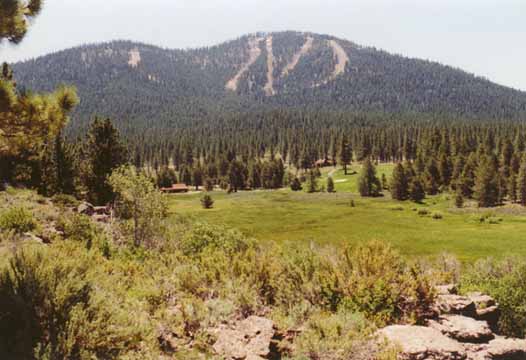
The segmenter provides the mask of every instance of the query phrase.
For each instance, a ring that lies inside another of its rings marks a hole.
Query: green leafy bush
[[[461,289],[463,292],[476,291],[480,291],[494,297],[499,304],[501,312],[499,323],[499,330],[503,335],[523,338],[526,334],[526,308],[523,303],[526,298],[526,259],[522,258],[509,258],[507,259],[498,261],[494,259],[479,260],[464,273],[461,280]]]
[[[33,216],[32,212],[23,207],[13,207],[0,214],[0,230],[11,230],[19,234],[32,231],[37,228],[37,223]]]
[[[300,359],[329,359],[334,360],[359,359],[396,360],[396,352],[388,349],[367,339],[367,335],[371,335],[375,328],[360,315],[346,312],[331,313],[317,312],[307,322],[303,331],[295,342],[297,348],[296,353]]]

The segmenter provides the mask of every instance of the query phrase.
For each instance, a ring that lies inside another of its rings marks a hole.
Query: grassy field
[[[515,254],[526,254],[526,213],[516,205],[492,210],[477,209],[472,203],[462,210],[455,209],[452,201],[446,194],[426,199],[424,203],[398,202],[391,200],[388,195],[381,198],[361,198],[356,192],[358,174],[344,176],[343,171],[326,168],[319,185],[324,184],[329,173],[334,177],[337,192],[332,194],[324,193],[308,194],[304,192],[293,192],[289,190],[241,192],[229,195],[223,192],[212,193],[215,203],[213,209],[205,210],[200,207],[200,194],[178,195],[170,196],[170,210],[174,219],[178,216],[187,216],[214,224],[221,224],[238,229],[246,234],[263,241],[305,241],[320,244],[354,244],[373,239],[389,241],[407,255],[434,255],[443,252],[456,254],[460,260],[469,262],[481,257]],[[393,165],[379,165],[378,176],[383,172],[389,179]],[[492,219],[492,223],[479,221],[483,215]],[[429,215],[420,215],[418,210],[424,208],[428,211]],[[434,219],[433,214],[442,214],[442,219]],[[350,173],[360,171],[355,165]]]

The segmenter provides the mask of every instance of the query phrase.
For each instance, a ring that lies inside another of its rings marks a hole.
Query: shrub
[[[67,207],[76,207],[79,205],[80,201],[78,200],[73,196],[65,194],[58,194],[53,196],[52,201],[57,205]]]
[[[78,214],[74,214],[66,218],[59,219],[58,228],[64,232],[64,238],[84,243],[89,250],[91,248],[96,237],[97,230],[94,224],[89,217],[84,215]]]
[[[294,177],[291,182],[290,185],[291,190],[294,191],[300,191],[302,190],[302,186],[300,180],[296,177]]]
[[[403,211],[404,209],[404,207],[399,205],[395,205],[395,206],[390,207],[390,210],[397,211]]]
[[[2,270],[0,277],[0,357],[12,359],[77,359],[100,358],[119,358],[141,341],[142,336],[133,321],[123,321],[122,315],[103,294],[98,294],[90,279],[89,272],[93,265],[88,257],[71,248],[59,252],[54,249],[41,249],[27,248],[13,256],[10,263],[10,268]]]
[[[305,329],[295,341],[296,348],[295,355],[302,359],[326,359],[335,360],[360,359],[396,359],[396,353],[388,350],[380,345],[375,346],[367,341],[367,337],[371,334],[374,329],[361,315],[341,311],[335,314],[319,312],[315,314],[309,319],[305,325]]]
[[[443,218],[443,217],[442,213],[438,212],[433,212],[431,215],[432,218],[438,220]]]
[[[201,200],[200,201],[203,208],[206,209],[210,209],[213,207],[214,201],[210,195],[206,194],[201,198]]]
[[[501,313],[498,325],[500,331],[503,335],[523,338],[526,334],[526,308],[523,301],[526,297],[526,259],[522,258],[510,258],[499,261],[492,259],[479,260],[464,273],[461,279],[461,292],[480,291],[485,293],[495,298],[499,305]]]
[[[11,230],[18,234],[32,231],[37,228],[37,223],[33,216],[32,212],[23,207],[13,207],[0,214],[0,230]]]
[[[418,209],[417,214],[420,216],[426,216],[430,214],[428,213],[430,213],[428,209],[422,208],[420,209]]]
[[[184,254],[189,255],[198,255],[206,249],[217,249],[232,253],[239,252],[247,249],[249,245],[249,241],[238,231],[231,230],[218,226],[214,226],[203,224],[198,224],[185,235],[181,241],[180,246]]]
[[[338,265],[343,273],[342,282],[345,288],[345,297],[343,306],[355,312],[360,312],[380,326],[402,320],[419,323],[429,311],[434,299],[434,295],[429,281],[419,266],[407,264],[392,247],[384,242],[373,241],[366,244],[348,249],[344,255],[344,260]]]

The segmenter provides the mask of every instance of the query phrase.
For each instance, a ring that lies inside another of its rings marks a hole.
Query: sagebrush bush
[[[433,212],[431,215],[432,219],[439,220],[443,218],[443,214],[439,212]]]
[[[90,270],[97,265],[94,260],[74,246],[60,248],[26,248],[14,255],[10,262],[10,267],[0,273],[0,357],[12,359],[67,359],[116,358],[136,348],[143,336],[137,326],[133,324],[132,318],[123,317],[123,312],[114,306],[105,294],[96,289],[90,275]]]
[[[181,242],[180,246],[183,252],[187,255],[197,255],[206,249],[218,249],[233,253],[245,250],[248,246],[249,240],[239,232],[234,230],[229,230],[223,227],[217,226],[212,226],[204,224],[197,224],[194,228],[185,235]]]
[[[57,194],[52,197],[52,199],[53,203],[60,206],[71,207],[75,207],[79,205],[80,201],[75,198],[74,196],[65,194]]]
[[[32,231],[36,229],[38,224],[34,218],[32,212],[23,207],[13,207],[5,211],[0,214],[0,230],[11,230],[19,234]]]
[[[422,208],[420,209],[418,209],[417,214],[420,216],[426,216],[430,214],[428,213],[430,213],[428,209]]]
[[[487,259],[478,261],[465,271],[461,279],[461,289],[463,292],[476,291],[481,291],[494,297],[499,304],[501,315],[498,323],[500,332],[504,335],[523,338],[526,334],[526,307],[523,305],[526,298],[526,259],[517,257],[503,260]]]
[[[434,299],[434,294],[428,278],[417,264],[409,264],[388,244],[378,241],[374,241],[349,249],[345,252],[343,261],[339,266],[344,275],[342,279],[345,293],[344,306],[362,314],[371,319],[379,326],[400,321],[418,322],[422,320],[423,316],[429,312]]]

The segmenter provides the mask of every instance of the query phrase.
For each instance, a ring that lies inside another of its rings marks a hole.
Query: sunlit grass
[[[460,212],[454,208],[452,199],[446,194],[426,199],[422,204],[392,201],[388,195],[380,198],[362,198],[356,194],[357,174],[345,176],[340,169],[333,173],[337,192],[332,194],[324,193],[309,194],[287,190],[241,192],[229,195],[223,192],[211,193],[215,201],[213,209],[205,210],[201,208],[199,194],[171,196],[170,209],[173,217],[181,215],[216,224],[223,224],[240,230],[246,234],[262,241],[299,241],[341,245],[362,243],[372,239],[389,241],[407,255],[435,255],[444,251],[456,254],[462,261],[472,261],[481,257],[514,254],[526,254],[526,242],[523,235],[526,230],[526,216],[499,211],[498,217],[503,220],[497,224],[480,223],[480,210],[471,207]],[[393,165],[381,165],[378,169],[379,177],[383,171],[390,178]],[[418,216],[417,209],[427,207],[430,215]],[[320,184],[325,183],[327,173],[333,169],[324,169]],[[443,219],[433,219],[431,214],[438,211],[443,215]],[[359,172],[359,168],[353,165],[352,170]]]

